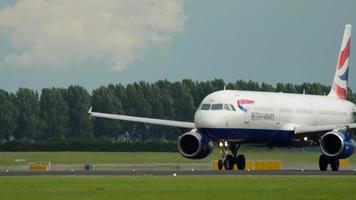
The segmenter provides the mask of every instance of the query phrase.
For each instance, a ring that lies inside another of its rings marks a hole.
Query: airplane
[[[282,93],[233,90],[222,90],[211,93],[203,99],[194,116],[194,122],[187,122],[122,115],[94,112],[91,107],[88,112],[91,117],[112,119],[174,127],[189,130],[178,137],[178,149],[181,155],[189,159],[203,159],[213,152],[213,140],[219,144],[221,157],[218,161],[218,168],[230,170],[236,165],[239,170],[244,170],[246,166],[246,160],[244,154],[237,154],[241,145],[273,147],[297,147],[320,146],[321,154],[319,158],[319,167],[321,171],[327,171],[329,164],[332,171],[339,171],[339,159],[344,159],[350,157],[356,149],[356,143],[352,138],[352,133],[356,131],[356,105],[347,100],[348,69],[350,61],[351,37],[351,25],[347,24],[345,29],[337,63],[333,83],[329,94],[324,96],[316,95]]]

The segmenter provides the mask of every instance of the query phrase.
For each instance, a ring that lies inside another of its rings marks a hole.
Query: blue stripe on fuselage
[[[199,132],[210,137],[214,139],[233,140],[237,142],[242,144],[261,145],[280,147],[286,146],[290,146],[293,141],[293,131],[276,130],[254,129],[232,128],[198,128]]]

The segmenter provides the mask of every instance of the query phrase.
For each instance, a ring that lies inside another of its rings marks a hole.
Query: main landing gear
[[[219,142],[219,146],[221,149],[220,154],[221,152],[222,159],[219,159],[218,162],[218,169],[221,170],[222,170],[223,166],[224,166],[226,170],[233,170],[235,164],[236,164],[238,169],[241,170],[245,170],[246,163],[245,156],[241,154],[237,156],[237,152],[240,147],[240,144],[233,143],[229,143],[226,141],[224,142]],[[229,151],[230,149],[231,153],[230,155]]]
[[[329,163],[330,164],[331,170],[334,171],[338,171],[339,169],[339,159],[326,156],[327,155],[320,155],[319,160],[319,167],[321,171],[326,171],[328,167]]]

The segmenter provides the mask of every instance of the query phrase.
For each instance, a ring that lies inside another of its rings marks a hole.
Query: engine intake
[[[187,132],[180,136],[178,140],[178,148],[181,155],[187,158],[192,159],[202,159],[208,156],[213,150],[213,144],[211,140],[197,132]]]
[[[355,147],[355,143],[349,135],[350,134],[348,134],[344,132],[332,131],[323,135],[321,139],[320,146],[322,153],[330,157],[335,157],[341,159],[347,158],[347,157],[351,156],[354,152]]]

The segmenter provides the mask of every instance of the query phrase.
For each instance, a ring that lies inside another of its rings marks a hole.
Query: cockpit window
[[[223,110],[232,111],[236,111],[236,110],[232,104],[222,104],[218,103],[220,104],[202,104],[200,108],[200,110]]]
[[[201,106],[201,110],[209,110],[211,105],[212,104],[204,104]]]
[[[211,110],[222,110],[223,108],[223,104],[212,104]]]
[[[224,110],[226,110],[231,111],[231,109],[229,105],[228,104],[224,104]]]
[[[224,110],[231,111],[236,111],[233,105],[231,104],[224,104]]]
[[[230,105],[231,109],[234,111],[236,111],[235,107],[231,104]]]

